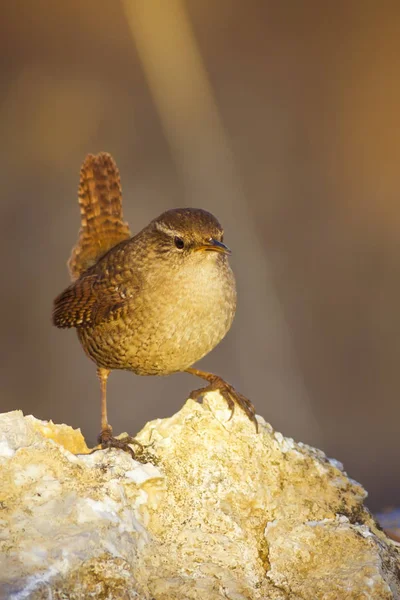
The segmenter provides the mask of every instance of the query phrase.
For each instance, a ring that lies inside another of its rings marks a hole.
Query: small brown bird
[[[104,447],[118,447],[131,451],[127,444],[131,439],[122,441],[114,438],[107,418],[106,385],[110,371],[116,369],[130,370],[139,375],[164,375],[185,371],[208,381],[209,385],[191,393],[191,397],[197,399],[207,391],[219,389],[233,412],[236,402],[257,426],[253,404],[220,377],[190,367],[214,348],[223,338],[232,324],[236,307],[236,289],[234,277],[227,259],[230,251],[223,241],[223,230],[216,218],[205,210],[188,208],[169,210],[155,219],[133,238],[122,214],[122,199],[119,172],[111,156],[101,152],[98,156],[88,155],[81,168],[79,199],[81,214],[81,230],[68,264],[73,283],[54,300],[53,323],[60,328],[75,327],[85,352],[96,364],[101,385],[102,401],[100,444]]]

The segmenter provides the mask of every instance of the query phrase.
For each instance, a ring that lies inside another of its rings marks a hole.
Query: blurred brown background
[[[38,417],[80,426],[90,442],[94,442],[100,426],[100,394],[93,364],[85,357],[73,330],[65,333],[50,326],[52,300],[69,282],[65,263],[78,234],[79,216],[76,194],[80,165],[87,152],[110,151],[121,169],[125,216],[135,232],[168,207],[199,206],[214,212],[224,225],[239,289],[239,307],[234,327],[220,346],[202,362],[203,366],[224,376],[255,402],[258,412],[283,433],[319,447],[344,463],[348,473],[368,488],[372,510],[400,502],[399,462],[400,224],[399,192],[400,134],[400,4],[395,2],[341,1],[330,3],[316,1],[164,0],[68,0],[15,0],[2,4],[0,45],[2,57],[0,119],[1,141],[1,313],[2,317],[1,410],[21,409]],[[125,372],[114,372],[109,382],[109,415],[115,431],[137,432],[148,419],[170,415],[181,407],[190,390],[199,386],[199,381],[185,374],[162,378],[141,378]]]

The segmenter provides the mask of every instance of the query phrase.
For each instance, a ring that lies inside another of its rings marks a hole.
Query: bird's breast
[[[199,360],[216,346],[226,334],[232,324],[236,307],[236,288],[233,274],[228,263],[224,261],[212,263],[205,268],[189,268],[181,270],[154,287],[150,285],[146,294],[143,298],[143,313],[148,315],[143,323],[138,318],[140,333],[132,335],[132,369],[139,374],[166,374],[183,370]],[[138,311],[132,306],[132,317]]]

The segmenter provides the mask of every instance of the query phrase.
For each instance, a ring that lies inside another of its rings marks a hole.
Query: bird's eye
[[[184,247],[184,242],[181,238],[176,236],[174,239],[175,246],[179,249],[183,249]]]

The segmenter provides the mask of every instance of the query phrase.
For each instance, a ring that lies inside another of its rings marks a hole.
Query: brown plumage
[[[230,252],[224,244],[222,227],[214,216],[201,209],[174,209],[162,214],[131,239],[128,226],[123,220],[121,190],[118,171],[110,155],[103,153],[96,156],[89,155],[82,166],[79,193],[82,224],[77,245],[73,249],[69,267],[73,283],[54,301],[53,322],[59,328],[75,327],[85,352],[97,365],[102,391],[102,431],[99,439],[103,446],[129,447],[112,437],[106,410],[106,381],[112,369],[126,369],[140,375],[164,375],[185,370],[207,380],[210,385],[191,394],[195,399],[210,389],[219,389],[232,409],[238,403],[257,427],[253,405],[218,376],[190,368],[193,364],[214,348],[229,330],[235,313],[236,303],[235,281],[227,259]]]
[[[111,155],[107,153],[101,153],[96,156],[89,154],[86,158],[81,168],[79,189],[78,193],[81,216],[81,227],[77,244],[73,249],[68,265],[72,281],[76,279],[91,266],[96,263],[99,258],[120,242],[131,237],[128,224],[123,220],[122,207],[122,195],[119,172]]]

